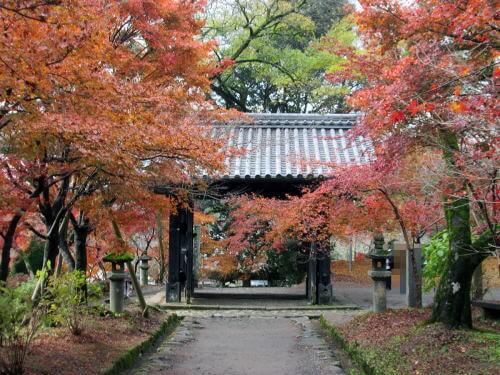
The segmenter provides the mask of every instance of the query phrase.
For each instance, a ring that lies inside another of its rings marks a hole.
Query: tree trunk
[[[163,227],[161,221],[161,215],[158,213],[156,216],[156,221],[158,237],[159,247],[159,264],[160,268],[159,273],[159,281],[162,285],[165,279],[165,269],[166,271],[165,262],[165,252],[163,238]]]
[[[50,261],[49,273],[52,273],[55,269],[56,263],[56,259],[59,253],[59,235],[60,225],[65,215],[64,203],[69,189],[69,178],[64,178],[58,190],[58,192],[52,204],[50,201],[50,189],[45,179],[39,183],[45,184],[42,196],[43,196],[43,200],[39,204],[39,209],[45,223],[47,236],[46,245],[44,249],[44,254],[43,267],[45,268]]]
[[[31,279],[35,278],[35,276],[36,276],[30,263],[28,257],[25,253],[21,252],[19,253],[22,258],[26,268],[28,272]]]
[[[107,272],[103,262],[101,261],[99,261],[98,264],[98,266],[103,276],[104,280],[106,283],[110,283],[109,282],[107,275]]]
[[[85,275],[87,271],[88,264],[87,263],[87,250],[86,245],[88,236],[93,229],[88,218],[86,218],[84,212],[81,210],[78,216],[78,221],[70,212],[68,216],[71,221],[74,230],[75,248],[75,269],[82,272]]]
[[[77,229],[75,227],[75,269],[81,271],[86,275],[87,269],[87,254],[86,243],[88,236],[91,231],[90,227],[86,225],[82,226]]]
[[[388,193],[388,192],[383,189],[378,190],[383,194],[385,198],[391,206],[394,214],[400,226],[407,250],[407,254],[408,254],[411,260],[411,266],[416,293],[416,297],[413,305],[409,306],[415,308],[422,308],[422,277],[421,273],[417,268],[417,261],[415,255],[415,250],[412,238],[411,239],[404,220],[399,211],[399,209]],[[406,293],[409,293],[408,289]]]
[[[47,233],[47,237],[44,249],[44,254],[42,270],[42,275],[38,280],[32,295],[32,300],[36,306],[38,303],[48,276],[55,271],[56,259],[59,253],[59,238],[60,224],[64,217],[66,212],[64,208],[64,203],[68,192],[70,180],[69,177],[63,179],[53,203],[50,202],[50,187],[47,182],[46,178],[40,178],[38,183],[42,185],[42,199],[39,203],[39,211],[43,218]]]
[[[446,267],[441,278],[434,300],[431,322],[441,322],[452,328],[463,327],[472,328],[471,304],[470,306],[472,277],[475,270],[488,255],[487,246],[494,236],[489,232],[484,234],[472,245],[469,218],[469,201],[467,197],[463,197],[445,205],[445,211],[449,236],[449,252]]]
[[[415,299],[415,306],[408,306],[411,307],[418,308],[422,308],[423,304],[422,297],[422,272],[417,267],[417,259],[415,255],[415,248],[416,247],[412,246],[406,249],[411,259],[411,261],[413,280],[415,287],[416,298]],[[409,293],[408,289],[406,293]]]
[[[56,230],[54,230],[47,239],[44,249],[44,256],[43,263],[44,267],[50,263],[50,271],[53,272],[56,266],[56,259],[59,252],[59,232]],[[47,231],[49,231],[51,226],[47,226]]]
[[[81,272],[86,278],[88,264],[87,261],[87,251],[86,244],[88,236],[92,232],[92,227],[89,219],[85,217],[84,213],[81,209],[79,214],[78,221],[77,221],[71,212],[68,215],[69,220],[70,219],[74,229],[75,251],[75,270]],[[88,295],[88,289],[86,281],[82,288],[84,295],[84,300],[87,301]]]
[[[460,181],[454,189],[452,195],[445,196],[444,210],[449,238],[449,252],[446,266],[441,278],[434,300],[431,322],[441,322],[452,328],[461,327],[472,328],[472,323],[470,299],[472,276],[476,268],[487,256],[487,252],[483,252],[488,247],[489,240],[495,235],[490,232],[485,232],[472,246],[470,219],[470,203],[467,193],[465,181]],[[455,135],[449,134],[444,134],[441,139],[444,147],[443,156],[448,169],[451,175],[457,170],[454,153],[460,149]]]
[[[22,217],[22,213],[16,213],[12,218],[7,229],[6,233],[4,234],[0,267],[0,281],[6,282],[9,272],[10,258],[11,250],[17,227]]]
[[[36,285],[31,298],[35,306],[38,304],[47,280],[47,277],[55,271],[55,260],[57,256],[57,251],[56,253],[52,261],[51,252],[54,248],[54,239],[50,240],[51,236],[48,236],[44,246],[44,256],[42,266],[42,271],[41,275],[37,281]],[[57,235],[56,240],[58,241],[59,232],[56,230],[52,230],[52,237],[55,232]],[[56,250],[58,249],[56,241],[55,243]],[[47,263],[50,262],[50,264]]]
[[[131,278],[133,286],[136,292],[140,307],[141,307],[143,317],[148,317],[148,307],[146,303],[141,289],[132,265],[132,264],[129,260],[126,264],[129,271],[129,274]]]
[[[62,271],[62,267],[63,259],[60,253],[59,256],[57,258],[57,264],[55,272],[55,277],[59,277]]]
[[[60,231],[59,232],[59,247],[60,255],[64,260],[68,267],[69,272],[75,270],[75,261],[73,257],[69,248],[67,239],[68,219],[68,215],[66,215],[62,222]]]

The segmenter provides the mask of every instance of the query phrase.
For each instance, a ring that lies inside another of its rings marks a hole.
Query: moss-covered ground
[[[411,374],[428,375],[457,375],[461,374],[480,375],[500,374],[500,325],[498,321],[484,320],[476,316],[474,330],[450,330],[440,324],[427,324],[430,312],[426,309],[404,309],[402,310],[389,310],[383,314],[366,313],[341,326],[335,326],[322,319],[322,325],[329,335],[349,353],[359,370],[350,370],[352,374],[387,375]]]

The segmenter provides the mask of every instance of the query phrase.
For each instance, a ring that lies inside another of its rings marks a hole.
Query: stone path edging
[[[172,310],[243,310],[268,311],[308,311],[353,310],[359,310],[359,307],[354,305],[333,305],[297,306],[278,307],[264,306],[241,306],[231,305],[227,306],[223,305],[198,305],[176,304],[155,305],[155,306],[165,311]]]
[[[133,367],[137,359],[153,347],[164,340],[165,338],[173,333],[179,325],[182,320],[183,319],[175,314],[171,314],[162,324],[159,329],[152,334],[149,338],[132,348],[115,360],[109,369],[103,372],[103,375],[117,375],[122,374],[129,369]]]
[[[338,329],[332,324],[323,316],[321,316],[319,321],[321,326],[324,330],[326,335],[332,339],[349,357],[352,362],[358,367],[358,372],[360,368],[365,374],[370,375],[386,375],[375,368],[369,363],[365,359],[362,351],[355,345],[350,345],[343,337],[340,333]]]

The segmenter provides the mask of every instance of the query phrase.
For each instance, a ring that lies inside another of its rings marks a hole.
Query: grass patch
[[[348,353],[352,361],[358,368],[353,369],[349,369],[349,375],[369,375],[376,374],[376,369],[368,363],[369,362],[365,356],[366,355],[370,356],[370,353],[365,353],[361,351],[357,343],[349,343],[343,336],[339,329],[332,325],[322,316],[320,318],[320,324],[330,338],[332,338],[341,348],[343,350]]]

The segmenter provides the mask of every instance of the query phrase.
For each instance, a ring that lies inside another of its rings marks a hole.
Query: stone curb
[[[103,372],[103,375],[118,375],[129,369],[133,366],[137,359],[154,346],[165,337],[173,333],[182,320],[183,319],[175,314],[171,314],[161,325],[160,328],[144,341],[129,350],[114,361],[110,368]]]
[[[322,314],[320,318],[319,317],[320,324],[326,335],[332,339],[350,358],[352,362],[360,369],[361,369],[363,374],[370,375],[385,375],[385,373],[380,371],[365,360],[364,354],[362,350],[356,345],[352,345],[347,342],[337,328],[329,322],[327,320]]]
[[[160,309],[168,311],[169,310],[243,310],[268,311],[314,311],[359,310],[359,306],[349,305],[340,305],[336,306],[326,305],[312,306],[278,307],[256,306],[235,306],[213,305],[197,305],[175,304],[169,304],[167,305],[155,305]]]

